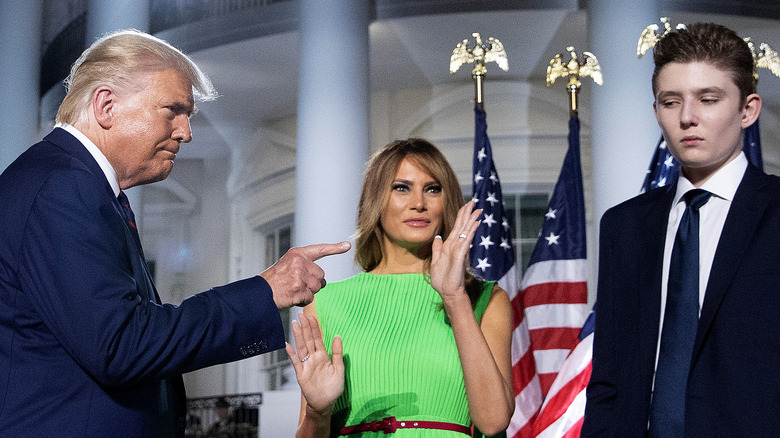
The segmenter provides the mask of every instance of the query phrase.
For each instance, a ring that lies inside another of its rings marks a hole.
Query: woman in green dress
[[[462,205],[462,195],[456,176],[443,154],[432,144],[419,138],[392,142],[372,156],[367,169],[358,210],[358,225],[355,260],[365,272],[343,281],[330,283],[322,289],[293,325],[296,347],[287,346],[303,395],[298,437],[358,436],[375,437],[391,432],[406,437],[456,437],[470,434],[472,424],[488,435],[504,431],[515,408],[511,376],[511,309],[508,294],[493,282],[484,282],[472,276],[467,268],[469,247],[480,221],[481,210],[473,210],[473,202]]]

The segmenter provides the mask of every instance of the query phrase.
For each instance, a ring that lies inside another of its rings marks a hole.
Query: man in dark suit
[[[135,437],[184,436],[185,397],[181,373],[284,348],[284,331],[278,309],[309,303],[324,283],[324,272],[313,262],[320,257],[346,251],[350,243],[312,245],[291,250],[272,267],[260,275],[194,295],[177,306],[161,303],[145,262],[133,215],[122,189],[166,179],[181,143],[191,141],[189,118],[195,108],[195,99],[208,100],[216,96],[210,82],[188,57],[161,40],[136,31],[124,31],[104,37],[87,50],[76,63],[67,81],[68,92],[58,112],[56,128],[41,142],[28,149],[0,175],[0,436]]]
[[[654,111],[670,151],[681,164],[681,176],[675,185],[654,190],[607,210],[601,221],[600,258],[592,375],[588,388],[582,437],[755,437],[778,436],[780,429],[780,324],[780,180],[749,165],[742,151],[743,130],[755,122],[761,110],[761,98],[755,93],[753,57],[747,44],[729,29],[711,24],[698,24],[666,34],[654,48],[655,71],[653,75]],[[698,238],[697,246],[683,257],[683,248],[690,248],[691,236]]]

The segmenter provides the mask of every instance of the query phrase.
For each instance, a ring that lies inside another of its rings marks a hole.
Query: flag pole
[[[471,73],[474,83],[475,127],[472,175],[472,198],[475,207],[482,210],[481,222],[478,227],[469,252],[470,267],[474,275],[485,281],[495,281],[512,296],[517,294],[517,280],[514,249],[512,245],[511,227],[504,212],[500,180],[493,158],[491,145],[487,133],[486,115],[484,109],[484,86],[487,62],[495,62],[503,71],[508,69],[507,57],[502,44],[498,39],[491,37],[484,42],[479,33],[471,33],[476,42],[473,47],[469,47],[469,42],[466,38],[453,50],[450,62],[450,73],[455,73],[463,63],[475,63]],[[472,434],[475,438],[484,436],[475,426]],[[493,436],[497,438],[506,438],[503,432]]]
[[[566,87],[569,97],[569,146],[556,184],[549,202],[539,239],[532,253],[521,287],[523,295],[523,311],[528,318],[532,317],[537,309],[552,303],[559,308],[556,318],[529,320],[528,325],[535,328],[531,333],[538,374],[544,399],[533,422],[530,434],[520,434],[512,437],[579,437],[584,416],[586,387],[591,373],[592,341],[592,325],[586,322],[587,308],[587,287],[588,267],[585,231],[585,207],[581,165],[578,110],[578,96],[582,77],[589,76],[600,86],[603,82],[598,60],[592,53],[584,52],[581,60],[572,46],[566,48],[572,59],[564,62],[562,54],[557,54],[550,62],[547,73],[547,85],[551,86],[558,77],[567,77]],[[569,350],[565,358],[545,353]],[[559,286],[565,278],[565,288]]]

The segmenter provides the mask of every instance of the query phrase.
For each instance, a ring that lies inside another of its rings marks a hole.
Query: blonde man
[[[28,149],[0,175],[0,334],[0,436],[27,437],[163,437],[184,436],[185,396],[181,374],[203,367],[233,361],[284,347],[284,333],[278,309],[311,302],[314,294],[324,283],[324,272],[312,262],[321,256],[348,250],[348,243],[310,246],[291,250],[273,267],[257,276],[196,294],[177,306],[161,303],[145,261],[132,210],[122,190],[164,179],[171,173],[180,144],[191,141],[189,118],[195,110],[195,99],[210,100],[217,95],[204,73],[185,55],[160,39],[135,31],[121,31],[98,40],[77,60],[66,83],[70,88],[57,116],[58,126],[39,143]]]

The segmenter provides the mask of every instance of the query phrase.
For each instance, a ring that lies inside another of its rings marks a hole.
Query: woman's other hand
[[[483,211],[479,209],[473,210],[474,202],[469,200],[458,212],[455,223],[447,239],[443,241],[439,235],[433,241],[430,273],[431,277],[431,285],[439,292],[446,306],[450,299],[465,296],[465,273],[468,263],[468,254],[472,240],[480,223],[478,219]]]
[[[332,342],[332,361],[325,348],[320,327],[316,317],[300,313],[299,318],[300,322],[293,321],[293,332],[297,349],[290,344],[286,344],[286,350],[292,362],[300,388],[309,408],[321,414],[329,414],[343,390],[344,384],[344,369],[341,338],[337,335]]]

